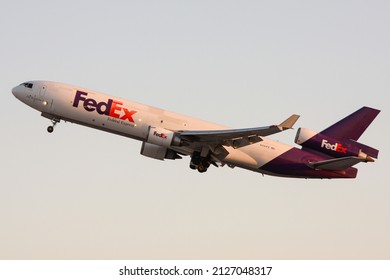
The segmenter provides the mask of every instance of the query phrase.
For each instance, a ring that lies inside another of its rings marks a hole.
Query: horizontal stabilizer
[[[344,170],[358,163],[367,161],[368,160],[359,157],[355,157],[351,156],[350,157],[346,157],[327,160],[309,163],[310,166],[315,169],[326,170],[336,170],[334,171]]]

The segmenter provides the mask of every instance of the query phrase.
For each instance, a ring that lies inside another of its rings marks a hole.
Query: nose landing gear
[[[47,131],[50,133],[52,133],[54,130],[55,125],[59,122],[61,121],[58,119],[53,119],[51,120],[52,124],[52,125],[47,127]]]

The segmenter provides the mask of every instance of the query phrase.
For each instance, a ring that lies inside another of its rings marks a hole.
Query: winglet
[[[293,114],[287,119],[277,126],[282,130],[291,129],[296,122],[299,119],[300,115]]]

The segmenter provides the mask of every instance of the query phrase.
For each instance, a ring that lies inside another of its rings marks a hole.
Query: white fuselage
[[[142,141],[146,140],[150,127],[160,127],[171,131],[190,130],[215,130],[226,129],[227,127],[180,114],[149,106],[89,90],[60,83],[44,81],[33,81],[35,87],[31,88],[21,85],[13,89],[14,95],[23,102],[41,112],[43,116],[53,119],[63,120],[95,128]],[[261,142],[236,149],[228,146],[223,147],[230,153],[220,163],[244,168],[260,172],[267,173],[259,169],[266,163],[293,148],[287,145],[264,138]],[[191,150],[184,147],[173,147],[171,148],[183,154],[190,154]]]

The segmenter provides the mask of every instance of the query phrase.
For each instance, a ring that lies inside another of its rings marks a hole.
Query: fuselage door
[[[46,91],[46,86],[44,83],[39,90],[39,95],[40,99],[43,99],[44,96]]]
[[[43,104],[45,109],[45,111],[53,113],[55,108],[54,103],[54,101],[51,95],[52,94],[47,94],[47,86],[46,84],[42,84],[39,89],[39,97]]]

